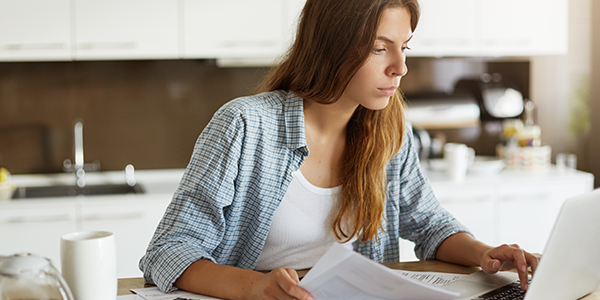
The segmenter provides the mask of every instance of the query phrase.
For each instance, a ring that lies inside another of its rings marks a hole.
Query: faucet
[[[85,171],[96,171],[100,170],[100,166],[99,162],[95,161],[90,164],[86,164],[84,158],[83,135],[83,124],[80,120],[74,124],[74,156],[75,162],[73,165],[70,159],[65,159],[63,162],[63,171],[68,172],[74,172],[76,176],[76,185],[82,188],[86,186],[85,177]]]

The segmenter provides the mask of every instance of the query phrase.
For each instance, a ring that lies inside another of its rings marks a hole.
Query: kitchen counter
[[[593,190],[594,176],[588,172],[560,170],[553,166],[543,170],[523,170],[505,169],[498,173],[489,175],[477,174],[468,174],[463,182],[454,182],[441,172],[436,172],[424,167],[434,192],[441,205],[458,219],[462,223],[480,240],[491,245],[497,245],[505,243],[516,243],[531,252],[543,253],[544,247],[563,202],[567,199]],[[415,261],[416,257],[413,252],[414,244],[409,241],[401,240],[401,261]]]
[[[142,275],[137,266],[137,262],[141,257],[177,187],[184,169],[138,170],[135,174],[136,181],[147,191],[143,194],[107,195],[26,199],[0,202],[0,240],[20,242],[0,244],[0,256],[21,252],[31,252],[50,258],[60,269],[60,237],[66,233],[82,230],[106,230],[114,232],[117,239],[118,260],[128,264],[119,264],[118,277],[138,277]],[[593,190],[593,174],[578,171],[562,172],[554,168],[542,171],[503,170],[500,174],[484,176],[469,174],[462,183],[451,182],[443,173],[426,171],[435,194],[442,205],[473,231],[477,238],[489,244],[517,243],[529,251],[543,253],[543,247],[562,202],[569,197]],[[12,180],[18,186],[29,186],[59,184],[74,184],[75,174],[38,174],[34,175],[13,175]],[[125,183],[125,174],[121,171],[86,173],[87,184]],[[415,260],[412,243],[401,240],[401,261]],[[535,220],[531,217],[533,211],[536,215]]]
[[[534,170],[505,169],[495,174],[473,173],[468,172],[464,182],[454,182],[442,172],[430,170],[424,163],[422,166],[430,180],[435,186],[448,185],[456,186],[467,185],[473,185],[495,183],[515,183],[524,181],[532,184],[539,183],[543,183],[549,180],[574,181],[583,181],[593,186],[593,182],[594,178],[593,174],[577,170],[560,170],[554,165],[546,169]]]
[[[132,277],[141,276],[137,263],[142,256],[178,185],[184,169],[168,169],[166,170],[139,170],[135,172],[135,179],[144,189],[146,193],[138,194],[67,196],[63,197],[18,199],[8,201],[0,201],[0,240],[12,242],[0,244],[0,256],[23,252],[30,252],[49,258],[60,271],[60,237],[64,234],[77,231],[98,230],[110,231],[115,234],[118,266],[116,274],[120,277]],[[12,182],[17,186],[74,185],[76,175],[71,174],[50,174],[12,175]],[[108,184],[125,184],[125,174],[121,171],[109,171],[107,172],[88,172],[85,177],[87,185]]]
[[[138,196],[158,194],[173,193],[177,187],[183,173],[185,169],[163,169],[159,170],[135,170],[135,178],[138,183],[142,184],[146,192]],[[38,174],[12,175],[12,183],[16,186],[32,186],[67,185],[75,184],[75,175],[72,173],[58,173],[54,174]],[[125,175],[124,171],[105,171],[101,172],[87,172],[85,176],[86,184],[90,185],[101,184],[118,184],[125,183]],[[95,197],[104,197],[102,196],[92,196]]]

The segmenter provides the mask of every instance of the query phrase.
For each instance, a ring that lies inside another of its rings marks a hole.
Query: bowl
[[[476,156],[470,167],[469,165],[468,172],[469,174],[480,175],[492,175],[497,174],[503,170],[506,166],[505,162],[501,159],[497,157],[493,156]]]

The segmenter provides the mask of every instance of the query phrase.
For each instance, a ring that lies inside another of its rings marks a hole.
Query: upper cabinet
[[[285,53],[294,37],[297,21],[305,0],[41,0],[0,0],[0,61],[158,59],[200,59],[205,58],[228,59],[273,59]],[[446,56],[506,56],[559,55],[567,53],[568,27],[568,0],[420,0],[422,10],[421,19],[410,46],[409,56],[441,57]]]
[[[421,0],[421,18],[413,39],[410,44],[412,50],[408,52],[408,56],[519,56],[542,55],[562,55],[568,52],[568,0],[456,0],[452,1],[442,0]]]
[[[245,57],[250,58],[275,57],[281,53],[285,26],[284,1],[278,0],[228,0],[224,1],[204,0],[183,0],[183,58],[234,58]]]
[[[488,56],[549,55],[560,55],[568,53],[568,0],[481,0],[481,54]]]
[[[415,32],[409,44],[410,49],[406,54],[410,56],[475,56],[479,54],[479,35],[478,30],[480,22],[479,4],[482,0],[420,0],[421,12],[421,16]]]
[[[42,60],[46,61],[71,59],[71,23],[70,0],[0,0],[0,61],[29,61]]]
[[[74,0],[74,19],[72,47],[72,59],[79,60],[126,59],[168,59],[179,58],[178,51],[178,9],[177,2],[172,0]]]

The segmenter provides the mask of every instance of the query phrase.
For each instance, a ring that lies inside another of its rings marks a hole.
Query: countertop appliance
[[[405,95],[407,106],[405,113],[406,119],[413,126],[415,145],[422,161],[428,158],[441,156],[441,148],[446,141],[453,142],[466,143],[475,148],[479,155],[493,155],[495,148],[487,146],[500,142],[499,137],[488,132],[488,123],[517,118],[522,114],[525,108],[525,100],[518,88],[503,78],[501,74],[497,73],[491,74],[485,73],[480,76],[463,78],[457,81],[452,93],[436,92],[413,93]]]
[[[441,155],[441,153],[445,140],[430,136],[430,131],[441,129],[456,129],[474,127],[480,126],[480,109],[475,97],[465,93],[461,94],[436,93],[427,93],[409,94],[405,95],[407,106],[405,113],[406,118],[413,128],[413,136],[415,147],[418,151],[420,160],[425,162],[428,158]]]
[[[452,94],[431,92],[427,93],[409,94],[405,95],[407,104],[407,108],[405,112],[406,118],[414,127],[427,129],[460,128],[478,126],[480,122],[480,109],[475,97],[468,93],[456,93]]]
[[[481,121],[492,121],[512,118],[516,118],[523,113],[525,101],[521,92],[517,89],[506,82],[504,82],[501,74],[497,73],[492,74],[484,73],[478,78],[466,78],[458,80],[454,88],[454,93],[459,93],[468,94],[476,99],[480,109],[481,115]]]

